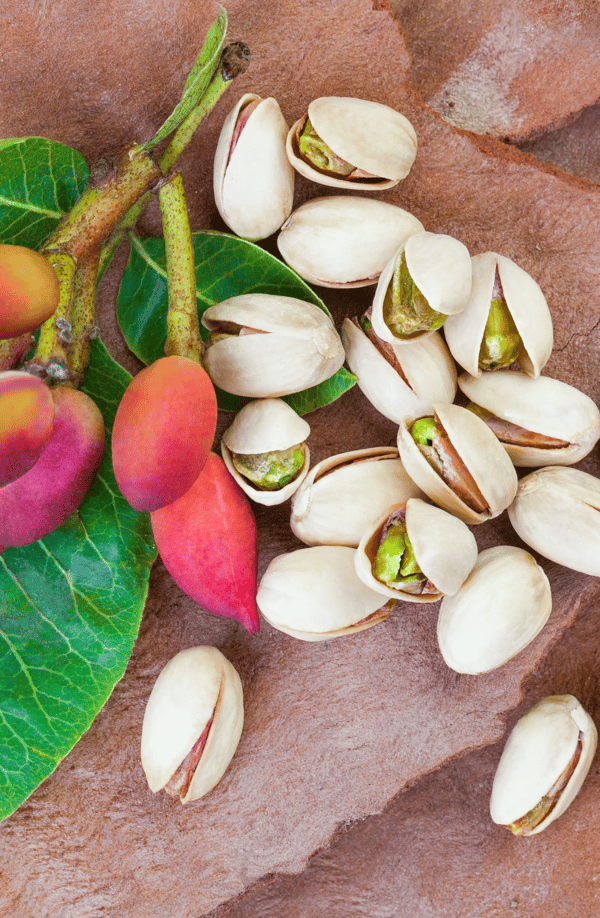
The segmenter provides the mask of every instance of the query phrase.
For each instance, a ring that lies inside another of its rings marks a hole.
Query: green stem
[[[98,267],[100,254],[97,249],[82,262],[78,266],[75,276],[72,317],[73,335],[73,341],[68,353],[70,376],[69,384],[78,389],[82,383],[89,359],[91,340],[97,335],[96,316],[96,296]]]
[[[69,372],[67,355],[69,346],[72,340],[72,318],[73,294],[76,265],[75,259],[69,254],[63,251],[54,251],[45,249],[45,253],[59,280],[59,302],[56,311],[42,324],[35,352],[25,366],[26,370],[36,375],[47,376],[60,381],[68,380]]]
[[[14,338],[0,340],[0,372],[12,370],[16,369],[33,348],[35,345],[35,338],[31,333],[26,333],[22,335]]]
[[[159,201],[163,225],[167,272],[168,298],[166,355],[184,356],[200,363],[202,350],[198,319],[193,244],[182,178],[181,173],[175,173],[162,184],[159,193]]]

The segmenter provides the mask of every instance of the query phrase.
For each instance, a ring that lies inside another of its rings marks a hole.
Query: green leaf
[[[123,674],[137,635],[148,587],[150,568],[156,556],[148,515],[135,512],[120,495],[112,471],[110,452],[108,446],[98,476],[78,511],[60,529],[29,547],[7,549],[0,557],[0,819],[10,815],[57,766],[91,724]],[[91,360],[82,389],[94,399],[104,415],[108,445],[116,408],[131,377],[111,357],[99,341],[93,341]]]
[[[65,145],[41,137],[25,137],[0,141],[0,242],[7,244],[16,244],[37,249],[57,225],[61,218],[73,205],[86,187],[89,171],[85,161],[81,155]]]
[[[226,11],[222,8],[221,12],[208,31],[206,39],[201,51],[187,79],[181,100],[153,138],[141,147],[146,150],[150,150],[176,130],[200,102],[206,91],[219,62],[228,24]]]
[[[315,304],[330,315],[325,305],[310,287],[288,266],[256,245],[238,237],[217,232],[199,232],[193,234],[198,310],[200,317],[207,308],[233,296],[256,292],[294,297]],[[132,249],[119,291],[117,309],[119,323],[129,348],[147,365],[164,356],[168,301],[164,244],[162,238],[141,239],[131,234]],[[300,413],[304,414],[330,403],[354,385],[357,378],[342,368],[330,379],[304,392],[289,396],[285,399]],[[217,388],[218,403],[221,410],[236,411],[251,399],[226,393]],[[205,336],[209,333],[201,325],[201,332]]]

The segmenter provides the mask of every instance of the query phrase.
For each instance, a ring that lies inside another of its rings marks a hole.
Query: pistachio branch
[[[35,338],[29,332],[15,338],[5,339],[0,340],[0,372],[16,369],[33,348],[35,345]]]
[[[68,252],[48,250],[45,253],[59,280],[59,301],[56,311],[41,326],[35,353],[25,366],[26,370],[34,375],[47,376],[57,380],[67,380],[69,375],[67,352],[72,339],[72,328],[71,319],[76,261]]]
[[[72,316],[73,340],[68,352],[69,380],[67,384],[77,388],[82,384],[85,371],[88,365],[91,341],[98,333],[96,322],[96,295],[98,268],[100,253],[97,249],[79,264],[75,276]]]

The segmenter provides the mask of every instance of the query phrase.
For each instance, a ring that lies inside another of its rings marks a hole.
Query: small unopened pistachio
[[[534,835],[542,831],[565,811],[580,790],[591,765],[597,746],[597,729],[591,718],[574,696],[570,695],[548,696],[533,706],[517,723],[510,735],[504,748],[493,783],[490,805],[490,813],[493,821],[508,828],[514,835]]]
[[[244,715],[242,686],[238,673],[218,649],[206,645],[183,650],[168,662],[157,678],[148,701],[143,722],[141,744],[141,761],[150,789],[155,793],[161,789],[185,803],[200,798],[213,789],[225,772],[235,752],[242,732]]]

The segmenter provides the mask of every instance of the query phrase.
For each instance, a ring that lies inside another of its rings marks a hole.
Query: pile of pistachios
[[[322,309],[288,297],[254,294],[231,298],[205,311],[202,321],[209,331],[203,363],[213,383],[226,391],[254,399],[241,410],[222,438],[222,455],[232,475],[251,499],[269,506],[291,498],[291,530],[307,547],[274,558],[258,586],[257,603],[264,618],[276,629],[305,641],[327,640],[372,627],[387,618],[398,600],[419,603],[439,602],[438,644],[445,663],[459,673],[480,674],[501,666],[528,646],[546,624],[553,604],[548,579],[529,551],[505,545],[479,552],[470,528],[506,511],[519,538],[543,556],[578,571],[600,576],[600,481],[582,471],[566,468],[588,455],[600,437],[600,412],[593,401],[574,387],[540,374],[553,351],[552,319],[538,282],[509,258],[491,251],[472,256],[460,240],[428,230],[403,208],[355,193],[390,188],[408,175],[417,154],[417,136],[408,119],[386,106],[358,99],[329,97],[315,100],[289,131],[276,100],[246,93],[223,123],[214,163],[214,192],[219,213],[232,232],[255,242],[279,231],[277,242],[282,257],[307,283],[334,288],[376,285],[372,304],[362,318],[344,319],[340,335]],[[567,695],[543,699],[516,725],[502,757],[492,792],[492,817],[518,834],[537,833],[564,811],[581,786],[596,750],[597,728],[575,699]],[[375,410],[399,425],[397,449],[377,446],[329,457],[311,469],[307,438],[311,428],[280,398],[328,380],[346,362]],[[234,754],[244,713],[240,690],[230,691],[231,712],[223,716],[224,698],[215,696],[212,675],[200,693],[202,714],[189,713],[169,764],[153,762],[152,721],[143,730],[151,787],[173,786],[173,774],[184,759],[183,800],[195,799],[212,787]],[[312,199],[293,212],[295,170],[315,183],[354,192]],[[172,661],[158,680],[183,679],[181,694],[188,697],[188,667],[204,666],[204,652],[177,664]],[[458,387],[470,401],[466,408],[454,404]],[[536,468],[519,482],[515,466]],[[195,770],[210,773],[210,779],[196,782]],[[569,534],[557,547],[556,530]],[[235,743],[225,735],[234,725]],[[456,362],[465,371],[457,380]]]

